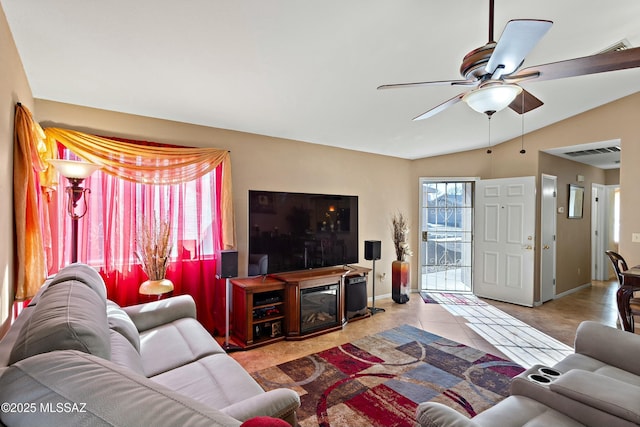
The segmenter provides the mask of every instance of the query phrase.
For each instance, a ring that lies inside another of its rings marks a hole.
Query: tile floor
[[[575,335],[575,329],[582,320],[595,320],[615,327],[616,319],[615,293],[618,282],[595,282],[590,286],[568,295],[533,308],[487,300],[481,300],[488,304],[481,305],[425,304],[418,293],[412,294],[409,303],[397,304],[390,299],[376,299],[376,306],[387,310],[367,318],[350,322],[341,330],[299,341],[283,341],[246,351],[231,352],[232,356],[250,372],[255,371],[291,360],[404,324],[412,325],[447,338],[515,361],[526,367],[536,363],[549,364],[570,352]]]
[[[451,312],[455,316],[459,316],[467,320],[467,326],[496,348],[501,354],[527,368],[537,363],[551,366],[573,352],[572,347],[559,341],[489,304],[483,305],[453,305],[443,304],[444,308]]]

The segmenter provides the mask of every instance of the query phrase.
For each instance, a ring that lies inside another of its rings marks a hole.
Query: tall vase
[[[392,299],[397,303],[403,304],[409,301],[410,285],[410,263],[406,261],[399,261],[397,260],[392,262]]]

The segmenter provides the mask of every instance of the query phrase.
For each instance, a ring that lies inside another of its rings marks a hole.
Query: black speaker
[[[345,296],[346,316],[348,320],[358,316],[367,315],[367,280],[366,276],[356,276],[354,277],[349,277],[345,278]]]
[[[365,260],[379,260],[381,257],[381,241],[369,240],[365,240]]]
[[[237,250],[224,250],[219,253],[219,256],[217,262],[217,275],[221,278],[227,278],[236,277],[238,274],[238,254]]]

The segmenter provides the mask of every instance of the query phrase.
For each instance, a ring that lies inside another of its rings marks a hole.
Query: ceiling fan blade
[[[412,119],[414,121],[418,120],[422,120],[433,116],[443,111],[453,105],[457,103],[464,97],[465,93],[462,93],[452,98],[439,105],[420,115]]]
[[[503,75],[513,74],[520,66],[529,53],[552,26],[553,22],[546,20],[511,20],[507,24],[486,66],[487,73],[492,74],[492,78],[496,79]]]
[[[524,81],[532,80],[538,78],[540,74],[534,71],[524,72],[530,68],[528,68],[510,76],[504,76],[502,80],[508,84],[518,84]]]
[[[533,74],[539,74],[535,81],[541,81],[559,79],[564,78],[619,70],[640,67],[640,47],[636,47],[619,51],[615,51],[551,63],[529,67],[505,78],[505,82],[517,81],[522,76],[529,76]]]
[[[447,85],[474,85],[478,83],[477,78],[472,80],[450,80],[438,81],[420,82],[408,83],[390,84],[382,85],[377,87],[378,90],[385,89],[405,88],[410,87],[430,86]]]
[[[516,96],[514,100],[509,106],[512,110],[519,114],[523,114],[530,111],[543,105],[543,102],[529,92],[523,89],[520,95]]]

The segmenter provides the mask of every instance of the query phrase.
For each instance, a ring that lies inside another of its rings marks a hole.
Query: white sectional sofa
[[[188,296],[179,296],[136,306],[122,308],[107,299],[104,283],[94,268],[81,264],[72,264],[61,271],[49,281],[21,314],[0,343],[0,399],[5,405],[0,413],[0,424],[7,427],[45,425],[124,426],[238,426],[248,419],[265,416],[283,419],[292,425],[296,424],[296,411],[300,404],[297,393],[286,388],[265,392],[233,358],[229,357],[216,341],[197,321],[194,300]]]
[[[499,426],[504,427],[544,427],[548,426],[561,427],[589,426],[594,427],[627,427],[640,425],[640,364],[637,359],[640,354],[640,336],[590,321],[580,323],[576,333],[574,352],[550,368],[557,375],[540,376],[541,365],[536,365],[514,378],[510,388],[510,396],[493,407],[470,419],[451,408],[436,403],[426,402],[418,406],[416,417],[422,427],[444,426],[459,427]]]

